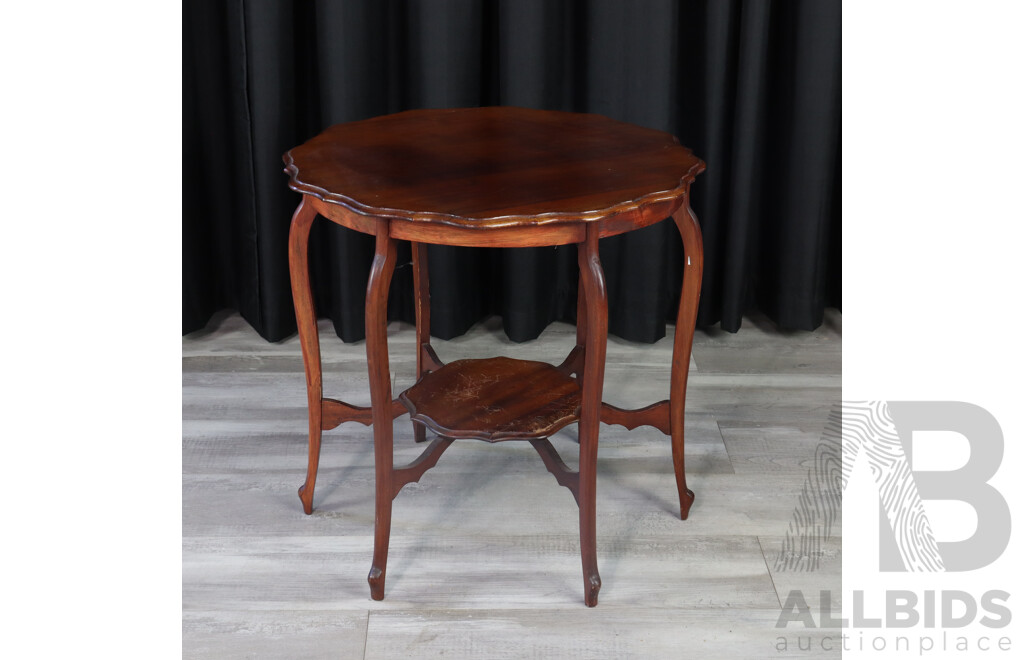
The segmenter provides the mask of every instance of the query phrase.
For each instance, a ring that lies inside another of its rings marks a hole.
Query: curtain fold
[[[201,329],[218,310],[235,309],[265,338],[274,342],[295,333],[287,263],[287,227],[299,197],[287,188],[280,155],[331,125],[414,108],[507,105],[595,113],[673,133],[708,163],[692,188],[692,200],[705,236],[705,276],[697,324],[736,331],[744,314],[758,308],[784,328],[811,330],[821,324],[825,307],[840,305],[840,2],[836,0],[732,0],[700,2],[597,0],[458,0],[307,2],[186,0],[183,25],[183,333]],[[577,277],[575,248],[482,249],[429,247],[433,335],[454,338],[490,314],[501,315],[506,333],[514,342],[532,339],[555,320],[574,321]],[[672,221],[602,241],[600,248],[609,288],[609,332],[631,341],[655,342],[674,319],[681,283],[681,244]],[[374,239],[325,221],[314,224],[311,270],[319,317],[331,319],[339,337],[348,342],[362,339],[366,281]],[[388,307],[390,318],[413,321],[411,268],[398,266]],[[408,246],[401,246],[400,264],[409,259]]]

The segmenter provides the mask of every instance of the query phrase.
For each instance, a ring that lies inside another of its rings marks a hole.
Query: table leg
[[[411,246],[412,254],[414,289],[414,299],[416,326],[416,378],[417,382],[422,378],[425,368],[423,353],[425,344],[430,345],[430,312],[429,277],[427,251],[427,244],[414,242]],[[414,442],[421,443],[426,440],[426,426],[417,422],[413,422],[414,436]]]
[[[686,485],[684,454],[684,427],[686,387],[701,286],[703,265],[703,252],[701,231],[697,218],[690,207],[688,199],[673,216],[682,238],[684,254],[684,264],[682,288],[675,331],[671,374],[669,424],[671,435],[673,461],[679,498],[681,519],[686,520],[694,499],[694,494]]]
[[[292,291],[299,336],[302,349],[307,389],[309,426],[309,452],[306,481],[298,492],[305,514],[311,513],[320,452],[322,429],[322,392],[321,359],[315,309],[309,281],[308,244],[311,227],[317,213],[304,195],[302,200],[294,213],[289,234],[289,265]]]
[[[585,288],[582,276],[578,284],[577,309],[576,338],[576,346],[585,351],[587,334],[587,305]],[[583,381],[586,359],[580,363],[579,371],[577,375],[579,382]],[[577,250],[584,250],[582,244]]]
[[[578,260],[580,272],[580,285],[584,291],[585,309],[583,334],[586,341],[579,427],[579,487],[580,528],[585,604],[590,607],[596,606],[601,585],[596,556],[596,485],[597,455],[607,339],[607,292],[598,249],[599,223],[588,223],[586,240],[578,246]]]
[[[375,459],[375,527],[373,563],[368,578],[372,599],[383,600],[393,501],[393,442],[392,405],[387,338],[387,299],[396,259],[396,244],[389,234],[389,226],[386,220],[377,220],[376,249],[367,288],[365,321],[366,327],[367,357],[370,386]]]

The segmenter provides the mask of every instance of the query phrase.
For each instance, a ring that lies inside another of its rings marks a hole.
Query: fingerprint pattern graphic
[[[823,555],[822,546],[832,535],[841,523],[841,498],[844,484],[841,453],[842,447],[842,406],[838,403],[832,407],[821,440],[815,452],[814,464],[809,470],[785,537],[782,549],[775,561],[775,571],[812,571],[818,569]]]
[[[905,452],[887,405],[885,401],[867,402],[843,402],[843,488],[847,484],[859,452],[865,454],[885,512],[894,534],[897,547],[906,570],[912,572],[943,572],[944,565]]]
[[[842,496],[858,456],[864,453],[902,560],[907,572],[942,572],[944,565],[898,433],[885,401],[847,402],[833,406],[816,453],[814,466],[809,472],[775,566],[778,571],[811,571],[819,567],[823,544],[839,524]]]

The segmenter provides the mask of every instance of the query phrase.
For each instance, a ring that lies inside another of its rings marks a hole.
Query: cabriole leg
[[[579,427],[579,486],[580,530],[585,602],[590,608],[597,604],[601,581],[598,571],[596,552],[596,479],[598,442],[607,338],[607,298],[605,282],[598,249],[599,223],[589,223],[585,241],[577,246],[580,274],[580,285],[584,292],[580,299],[585,301],[585,324],[581,338],[586,341]]]
[[[367,358],[370,384],[375,460],[375,525],[373,562],[368,577],[372,599],[383,600],[391,522],[393,491],[393,441],[392,404],[387,339],[387,298],[396,259],[395,241],[390,237],[388,222],[381,220],[377,224],[376,249],[367,288],[365,321],[366,325]]]
[[[694,500],[694,494],[686,485],[684,450],[684,434],[685,402],[689,365],[702,280],[703,260],[702,238],[699,223],[689,204],[689,194],[686,201],[673,216],[682,238],[684,255],[683,281],[674,338],[670,393],[670,425],[673,461],[679,499],[681,519],[686,520]]]
[[[302,349],[307,390],[309,426],[309,452],[306,481],[298,492],[305,514],[311,514],[320,453],[322,429],[322,390],[321,359],[315,309],[310,286],[308,259],[308,243],[310,231],[316,213],[308,197],[304,196],[293,215],[289,236],[289,269],[299,337]]]

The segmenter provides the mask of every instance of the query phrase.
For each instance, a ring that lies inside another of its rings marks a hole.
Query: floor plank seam
[[[774,577],[768,564],[764,549],[763,543],[761,542],[760,535],[756,536],[756,537],[761,553],[763,561],[764,560],[767,573],[771,582],[778,601],[780,610],[782,607],[781,598],[778,592]]]
[[[362,659],[365,660],[366,656],[367,649],[369,636],[369,623],[372,612],[366,609],[366,624],[364,630],[364,646],[362,655]]]
[[[721,442],[725,449],[729,463],[733,470],[733,474],[737,474],[735,468],[736,466],[732,456],[729,450],[729,446],[727,442],[725,442],[725,436],[721,425],[721,421],[715,416],[714,418],[716,427],[718,431]]]

